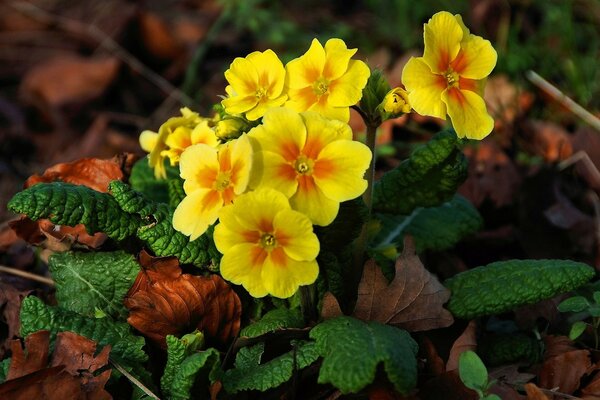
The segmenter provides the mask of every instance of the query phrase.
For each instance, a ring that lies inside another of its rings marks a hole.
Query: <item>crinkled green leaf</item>
[[[0,384],[4,382],[5,381],[8,374],[9,369],[11,360],[11,358],[7,358],[1,361],[0,362]]]
[[[466,320],[485,315],[490,315],[502,313],[523,305],[536,303],[541,300],[553,297],[558,294],[570,291],[584,284],[595,276],[595,269],[585,264],[568,260],[508,260],[474,268],[458,274],[444,282],[444,286],[451,290],[451,296],[446,308],[455,316]]]
[[[416,354],[419,347],[406,331],[388,325],[384,325],[376,322],[365,322],[349,317],[344,316],[325,321],[313,328],[310,332],[310,337],[316,340],[317,351],[323,360],[318,379],[318,383],[330,383],[344,393],[356,393],[371,383],[375,378],[378,365],[383,363],[384,370],[389,380],[400,393],[407,394],[417,385],[417,369]]]
[[[283,308],[281,309],[275,309],[268,312],[259,321],[247,326],[240,332],[240,336],[251,337],[255,337],[274,330],[285,328],[300,328],[304,327],[304,319],[299,309],[287,309]]]
[[[426,250],[445,250],[453,246],[466,236],[472,234],[481,228],[483,221],[477,209],[466,199],[459,195],[455,195],[451,200],[437,207],[421,208],[415,209],[409,217],[385,214],[377,216],[383,227],[374,242],[374,247],[385,246],[391,243],[401,250],[403,243],[403,237],[407,234],[413,237],[417,253]]]
[[[176,256],[181,263],[187,263],[199,266],[217,266],[220,259],[220,255],[215,246],[212,238],[213,228],[209,228],[206,233],[191,242],[189,237],[174,229],[172,224],[173,210],[166,204],[153,202],[147,199],[140,193],[132,189],[127,185],[119,181],[112,181],[108,187],[118,203],[126,211],[140,216],[147,222],[139,227],[136,233],[137,237],[143,241],[159,257]]]
[[[97,192],[85,186],[76,185],[60,182],[52,182],[50,183],[40,183],[30,187],[16,194],[7,205],[12,212],[26,214],[31,220],[48,219],[54,224],[72,226],[79,224],[84,224],[88,233],[93,234],[101,231],[116,240],[122,240],[134,234],[140,225],[140,217],[124,212],[110,194]]]
[[[374,69],[369,76],[367,83],[363,91],[362,97],[360,101],[360,107],[366,115],[374,119],[380,118],[378,107],[381,103],[391,88],[387,80],[381,71],[377,69]]]
[[[194,353],[186,357],[177,368],[175,375],[169,388],[167,393],[169,399],[176,400],[186,400],[191,398],[192,390],[195,384],[202,388],[207,396],[210,376],[214,369],[220,365],[220,358],[219,353],[215,348],[211,348],[204,351]]]
[[[313,342],[297,342],[294,349],[263,364],[252,364],[249,357],[246,363],[239,362],[235,364],[239,367],[227,371],[222,375],[222,380],[225,390],[230,393],[235,393],[245,390],[254,390],[265,391],[269,389],[274,388],[290,380],[294,372],[294,367],[299,370],[308,366],[317,360],[319,356]],[[259,352],[253,352],[249,355],[255,355]]]
[[[142,349],[145,344],[144,337],[133,335],[129,324],[113,321],[108,318],[97,319],[86,317],[58,307],[47,306],[38,297],[30,296],[23,299],[20,315],[22,337],[39,330],[50,330],[52,342],[58,332],[71,331],[96,341],[99,348],[111,344],[111,357],[125,365],[134,366],[140,363],[147,361],[148,357]]]
[[[179,204],[186,196],[185,192],[183,188],[183,179],[172,179],[167,181],[168,183],[168,191],[169,203],[172,208],[176,208]]]
[[[408,159],[404,161],[395,169],[386,173],[374,186],[373,199],[373,210],[380,213],[408,215],[417,207],[435,207],[451,199],[460,185],[467,178],[467,161],[459,147],[459,140],[451,129],[438,133],[429,142],[415,150]]]
[[[265,348],[265,342],[260,342],[255,345],[241,348],[236,355],[236,358],[234,364],[235,368],[240,369],[251,369],[259,365]]]
[[[200,349],[204,343],[204,336],[202,332],[197,331],[185,335],[181,338],[171,335],[167,335],[166,339],[167,347],[167,362],[161,380],[161,387],[164,393],[169,393],[170,391],[171,385],[179,367],[186,357]]]
[[[115,252],[93,252],[89,253],[77,252],[55,253],[49,258],[49,268],[56,285],[56,298],[60,307],[92,318],[98,310],[108,315],[115,316],[127,316],[127,310],[123,304],[123,299],[136,278],[140,269],[139,265],[133,256],[122,251]]]
[[[157,179],[154,174],[154,170],[150,167],[147,156],[136,162],[133,167],[129,179],[129,183],[133,189],[144,194],[147,198],[156,202],[169,203],[170,199],[168,189],[170,180],[179,180],[179,169],[176,167],[171,167],[165,159],[165,163],[166,179]]]

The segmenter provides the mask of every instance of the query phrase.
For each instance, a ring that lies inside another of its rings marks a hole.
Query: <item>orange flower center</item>
[[[277,241],[274,235],[270,233],[263,233],[260,238],[260,239],[259,243],[262,248],[268,251],[270,251],[277,247]]]
[[[317,96],[321,96],[327,92],[328,91],[329,83],[325,78],[321,77],[315,81],[312,86],[313,91]]]
[[[219,173],[214,183],[214,189],[218,191],[223,191],[229,187],[231,183],[231,172],[219,172]]]
[[[459,74],[456,72],[451,68],[450,68],[443,74],[447,82],[448,87],[450,88],[454,87],[458,87],[459,83]]]
[[[301,175],[311,175],[313,171],[314,163],[314,161],[304,155],[300,155],[295,161],[294,164],[294,168],[297,173]]]

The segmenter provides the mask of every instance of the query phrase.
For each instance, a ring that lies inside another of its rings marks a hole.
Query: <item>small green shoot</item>
[[[472,351],[466,351],[460,355],[459,362],[459,375],[461,380],[466,387],[476,391],[480,400],[500,400],[500,397],[494,394],[488,394],[489,389],[490,389],[496,381],[489,381],[487,369],[482,361],[476,353]]]

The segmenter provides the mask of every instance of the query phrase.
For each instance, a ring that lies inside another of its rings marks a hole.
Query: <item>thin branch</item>
[[[128,372],[119,364],[110,358],[110,364],[113,366],[135,385],[141,389],[144,393],[153,399],[160,400],[160,398],[156,395],[142,383]]]
[[[531,70],[526,72],[526,77],[535,85],[553,97],[553,99],[559,102],[571,112],[579,117],[592,127],[598,131],[600,131],[600,119],[588,111],[565,94],[553,85],[547,81],[535,72]]]
[[[13,275],[18,276],[35,281],[45,284],[52,287],[56,286],[52,279],[44,277],[39,275],[13,268],[0,265],[0,272],[2,272]]]
[[[79,21],[50,13],[35,5],[24,1],[16,1],[9,4],[13,8],[26,15],[39,21],[56,25],[65,31],[77,34],[83,34],[89,36],[103,48],[116,55],[128,65],[133,70],[139,73],[155,85],[170,97],[174,97],[181,102],[187,105],[193,104],[192,99],[161,76],[150,69],[131,54],[100,29],[94,25],[88,25]]]

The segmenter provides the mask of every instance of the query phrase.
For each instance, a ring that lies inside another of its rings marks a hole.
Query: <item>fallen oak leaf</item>
[[[443,286],[439,281],[426,270],[416,254],[414,242],[411,238],[405,236],[403,251],[395,265],[396,271],[394,279],[389,284],[381,271],[372,260],[366,263],[358,290],[358,296],[353,316],[366,321],[375,321],[396,326],[411,331],[422,331],[450,326],[455,321],[449,311],[443,308],[443,304],[447,302],[450,296],[450,291]]]
[[[197,329],[203,331],[206,337],[224,343],[236,336],[240,329],[241,303],[237,295],[227,283],[219,276],[214,274],[208,277],[183,274],[177,263],[175,271],[172,258],[161,261],[153,260],[155,269],[162,262],[168,265],[166,274],[143,268],[124,301],[130,312],[127,322],[143,334],[163,348],[167,348],[165,340],[167,335],[179,336]]]
[[[22,300],[31,292],[29,291],[20,291],[9,285],[2,282],[0,282],[0,314],[7,326],[7,339],[14,339],[19,335],[20,323],[19,313]],[[0,359],[3,358],[6,348],[8,348],[8,343],[4,342],[0,348]]]
[[[564,353],[545,360],[539,374],[539,387],[550,389],[556,388],[561,393],[571,394],[580,387],[580,381],[583,376],[589,372],[591,366],[590,353],[588,350],[576,350]]]
[[[477,347],[477,325],[476,320],[471,320],[461,335],[456,339],[451,348],[446,366],[446,371],[458,370],[459,355],[468,350],[475,351]]]

